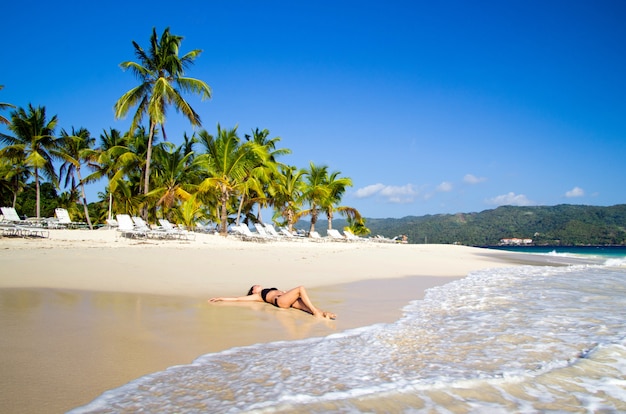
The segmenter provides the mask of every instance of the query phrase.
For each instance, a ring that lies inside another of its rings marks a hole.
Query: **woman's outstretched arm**
[[[234,302],[255,301],[263,301],[259,294],[253,294],[251,295],[244,296],[238,297],[217,297],[209,299],[209,302],[216,302],[225,301]]]

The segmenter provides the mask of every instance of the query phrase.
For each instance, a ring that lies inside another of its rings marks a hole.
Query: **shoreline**
[[[317,337],[380,323],[391,323],[400,318],[403,309],[410,301],[422,298],[425,290],[466,276],[469,272],[485,268],[548,263],[547,258],[447,245],[388,245],[376,243],[246,242],[206,234],[192,242],[140,242],[112,237],[114,232],[71,230],[56,234],[56,240],[0,240],[0,264],[7,270],[0,280],[0,326],[6,334],[0,341],[0,365],[3,369],[0,403],[8,413],[43,411],[60,412],[88,403],[106,390],[120,386],[139,377],[175,365],[188,364],[203,354],[259,343]],[[264,304],[221,303],[209,304],[205,301],[212,296],[241,296],[254,283],[283,288],[305,285],[317,307],[338,313],[337,321],[319,320],[296,310],[283,310]]]

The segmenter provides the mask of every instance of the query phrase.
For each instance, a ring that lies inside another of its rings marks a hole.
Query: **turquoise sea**
[[[177,366],[140,378],[119,388],[106,392],[89,404],[75,409],[73,413],[115,413],[154,412],[201,413],[279,412],[336,413],[422,413],[564,413],[626,412],[626,248],[589,248],[557,249],[521,248],[523,252],[589,259],[588,263],[565,266],[520,266],[477,271],[460,280],[428,290],[424,299],[406,304],[403,317],[393,323],[370,326],[335,334],[322,338],[254,345],[201,356],[191,365]]]
[[[541,254],[557,256],[572,257],[597,258],[604,258],[608,259],[613,258],[621,258],[626,257],[626,246],[576,246],[564,247],[542,246],[510,246],[512,247],[504,246],[500,247],[494,247],[494,249],[515,252],[534,254]]]

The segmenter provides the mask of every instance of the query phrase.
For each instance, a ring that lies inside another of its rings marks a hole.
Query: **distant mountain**
[[[416,216],[410,216],[398,219],[389,218],[383,219],[366,218],[366,226],[371,230],[371,234],[392,237],[402,234],[407,235],[410,243],[424,243],[457,244],[477,246],[494,246],[500,244],[500,240],[514,238],[531,239],[533,244],[554,246],[595,245],[626,245],[626,204],[607,207],[571,205],[520,207],[504,206],[476,213],[466,213]],[[347,221],[340,219],[333,219],[333,228],[343,229]],[[315,227],[323,235],[327,226],[327,221],[319,220]],[[307,223],[300,223],[297,227],[309,229]]]

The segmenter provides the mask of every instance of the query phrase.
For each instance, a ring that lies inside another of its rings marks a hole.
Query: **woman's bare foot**
[[[321,316],[324,318],[334,320],[336,319],[336,315],[334,313],[328,312],[321,312]]]
[[[336,319],[336,315],[333,313],[324,311],[316,310],[315,314],[314,312],[313,315],[314,316],[320,318],[322,318],[332,320]]]

